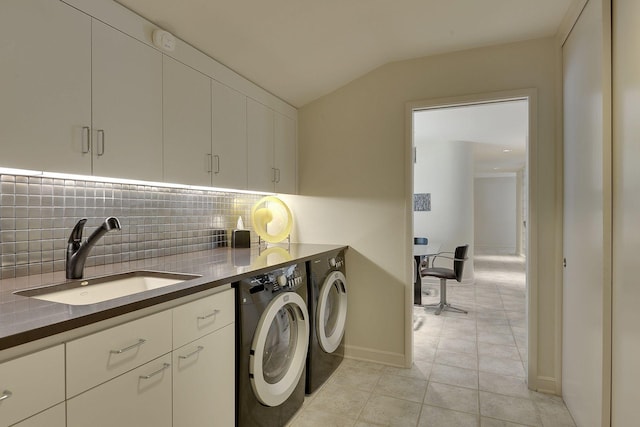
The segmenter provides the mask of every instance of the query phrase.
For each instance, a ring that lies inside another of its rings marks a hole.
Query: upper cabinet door
[[[91,156],[89,152],[89,127],[91,123],[91,21],[88,16],[58,1],[44,0],[1,0],[0,5],[0,166],[18,168],[76,173],[91,175]]]
[[[250,190],[272,192],[274,191],[274,184],[276,177],[276,173],[273,161],[274,157],[273,149],[274,139],[274,114],[272,110],[265,106],[247,97],[247,119],[248,145],[249,149],[248,158],[248,184]]]
[[[212,112],[213,133],[212,144],[213,159],[212,185],[216,187],[240,189],[247,189],[247,103],[246,96],[214,80],[211,80]]]
[[[211,177],[213,165],[213,160],[211,154],[211,107],[210,78],[191,68],[165,55],[163,61],[163,114],[164,178],[165,182],[207,186],[211,185]]]
[[[162,181],[162,54],[154,49],[94,19],[92,23],[93,121],[93,174],[99,176],[117,177],[157,181]]]
[[[274,162],[276,170],[275,190],[278,193],[296,194],[297,170],[297,165],[296,122],[290,118],[275,112],[275,123]]]

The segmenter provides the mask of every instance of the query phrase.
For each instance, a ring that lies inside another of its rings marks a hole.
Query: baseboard
[[[532,388],[536,391],[540,392],[554,395],[558,395],[557,382],[555,378],[551,377],[540,377],[540,376],[536,378],[536,384]]]
[[[401,353],[390,352],[356,346],[345,345],[345,358],[378,363],[403,368],[405,367],[405,355]]]

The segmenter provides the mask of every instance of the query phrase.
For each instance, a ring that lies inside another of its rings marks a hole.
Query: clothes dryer
[[[300,408],[304,400],[305,371],[309,334],[309,318],[307,306],[307,288],[305,263],[295,264],[242,280],[236,284],[237,356],[236,389],[236,417],[238,426],[262,426],[277,427],[284,426]]]
[[[307,357],[307,373],[305,389],[307,394],[312,393],[330,377],[344,359],[344,339],[347,311],[347,282],[345,274],[345,266],[344,249],[312,260],[307,263],[310,330],[309,351]]]

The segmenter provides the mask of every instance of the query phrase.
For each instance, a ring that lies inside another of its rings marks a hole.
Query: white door
[[[99,176],[139,179],[162,182],[162,54],[154,49],[94,19],[92,23],[92,39],[93,165],[93,174]]]
[[[274,112],[267,107],[251,99],[247,98],[247,116],[248,158],[248,188],[251,190],[273,192],[276,173],[274,166]]]
[[[343,273],[339,271],[333,271],[326,279],[319,291],[317,311],[316,314],[316,332],[321,348],[328,353],[332,353],[337,350],[344,335],[347,311],[347,284],[346,279]]]
[[[602,4],[600,0],[590,0],[568,38],[563,47],[564,117],[564,254],[566,261],[563,280],[563,318],[562,385],[563,397],[578,426],[600,426],[603,412],[603,335],[604,249],[603,226],[604,216],[603,193],[603,107],[603,41]]]
[[[307,306],[302,297],[295,292],[282,292],[267,305],[258,323],[252,344],[249,365],[251,377],[251,385],[257,399],[266,406],[278,406],[287,400],[298,384],[305,368],[309,337],[309,326]]]
[[[0,8],[0,166],[6,167],[82,174],[91,175],[91,157],[88,138],[91,119],[91,18],[75,9],[59,1],[41,0],[1,0]]]
[[[614,4],[613,57],[613,109],[614,113],[613,130],[614,139],[613,178],[614,195],[613,204],[613,268],[612,327],[612,427],[635,425],[640,421],[640,408],[638,396],[638,385],[640,381],[640,364],[637,359],[640,354],[640,288],[637,272],[640,249],[640,191],[640,166],[640,122],[638,115],[640,108],[640,57],[637,44],[640,39],[640,3],[636,0],[616,0]]]
[[[277,193],[296,194],[297,173],[296,136],[296,122],[288,117],[278,113],[274,113],[275,120],[274,127],[274,165],[276,169],[275,190]]]
[[[247,189],[247,100],[245,95],[214,80],[211,80],[212,114],[212,142],[213,162],[212,185],[216,187],[239,189]]]
[[[163,56],[163,93],[162,97],[163,111],[163,174],[165,182],[207,186],[211,185],[212,162],[211,153],[211,107],[210,78],[203,74],[167,56]]]

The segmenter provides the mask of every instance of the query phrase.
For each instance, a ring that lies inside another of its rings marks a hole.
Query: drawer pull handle
[[[182,359],[187,359],[196,355],[204,349],[204,347],[202,346],[198,346],[197,349],[190,353],[186,355],[180,355],[179,358]]]
[[[198,320],[205,320],[215,316],[216,315],[221,311],[218,309],[216,309],[212,312],[206,315],[200,316],[197,317]]]
[[[149,379],[161,373],[165,370],[171,366],[171,365],[167,363],[163,363],[163,366],[159,369],[147,375],[140,375],[139,378],[142,379]]]
[[[12,392],[8,390],[4,390],[1,396],[0,397],[0,401],[6,400],[12,396]]]
[[[111,350],[110,353],[115,354],[120,354],[138,347],[145,343],[147,341],[144,339],[139,339],[138,342],[127,347],[117,350]]]

